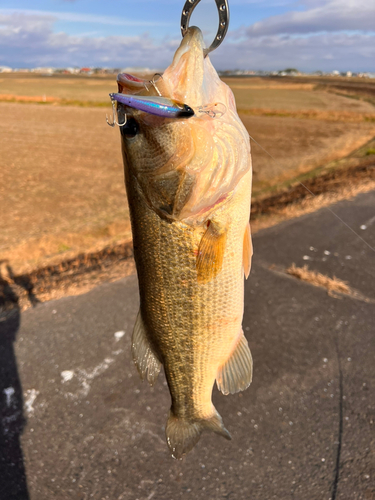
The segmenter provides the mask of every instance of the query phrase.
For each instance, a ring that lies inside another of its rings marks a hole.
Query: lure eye
[[[127,117],[127,121],[124,125],[119,127],[122,137],[127,138],[125,139],[133,138],[138,134],[139,130],[139,126],[136,120],[132,117]]]

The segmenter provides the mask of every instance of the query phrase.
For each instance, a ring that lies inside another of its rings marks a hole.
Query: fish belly
[[[223,265],[220,273],[208,283],[198,283],[196,265],[198,246],[207,227],[196,227],[179,222],[169,222],[162,219],[147,205],[135,179],[130,176],[126,181],[132,222],[134,250],[140,289],[141,313],[151,345],[164,366],[170,387],[174,407],[179,411],[194,415],[198,412],[207,410],[207,404],[211,399],[211,392],[218,368],[224,363],[232,351],[240,333],[243,311],[243,246],[244,232],[249,221],[251,177],[248,173],[241,181],[232,199],[211,216],[227,221],[227,236]]]
[[[226,244],[222,268],[218,275],[206,283],[198,283],[196,265],[199,244],[208,225],[195,227],[178,221],[170,222],[159,217],[147,204],[135,178],[126,172],[127,191],[132,224],[134,251],[139,283],[140,299],[140,312],[148,342],[159,361],[163,364],[172,400],[171,413],[174,417],[191,421],[208,420],[218,415],[211,401],[212,389],[219,370],[229,358],[241,338],[244,296],[243,246],[245,231],[249,221],[250,209],[251,171],[240,180],[233,197],[209,217],[220,220],[226,227]]]

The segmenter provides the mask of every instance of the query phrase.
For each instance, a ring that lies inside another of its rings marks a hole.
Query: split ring
[[[206,57],[208,53],[216,49],[221,44],[225,37],[227,33],[229,24],[229,13],[228,0],[215,0],[217,6],[219,17],[219,25],[217,33],[214,40],[208,49],[204,49],[204,56]],[[184,37],[189,27],[190,18],[195,8],[201,0],[187,0],[185,4],[182,12],[181,21],[181,28],[182,36]]]

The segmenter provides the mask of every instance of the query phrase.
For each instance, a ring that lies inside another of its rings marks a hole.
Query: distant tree
[[[299,73],[299,70],[294,68],[287,68],[278,72],[280,73],[284,73],[288,74],[295,73]]]

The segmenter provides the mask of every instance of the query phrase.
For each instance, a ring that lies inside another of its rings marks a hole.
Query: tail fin
[[[199,440],[202,432],[205,430],[210,430],[224,437],[229,440],[231,439],[231,435],[225,427],[221,417],[215,409],[215,414],[209,419],[192,420],[176,417],[171,410],[166,429],[166,436],[168,445],[173,457],[177,459],[180,459],[194,447]]]

